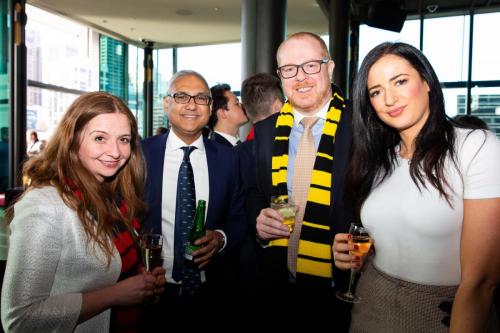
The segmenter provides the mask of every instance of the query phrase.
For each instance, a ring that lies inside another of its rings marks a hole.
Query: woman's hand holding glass
[[[333,252],[335,264],[338,268],[346,268],[350,267],[351,271],[350,276],[350,280],[347,292],[337,291],[336,296],[341,300],[352,303],[357,303],[362,299],[353,293],[353,284],[355,275],[361,266],[361,260],[364,259],[369,252],[372,244],[372,240],[366,228],[361,225],[358,221],[350,224],[349,233],[347,236],[341,236],[337,235],[334,240]],[[347,248],[340,243],[345,243],[345,238],[347,238]],[[350,259],[350,265],[346,265],[345,259]],[[347,253],[343,252],[342,249],[349,251]]]
[[[344,270],[355,269],[359,269],[362,265],[368,253],[362,254],[359,251],[359,246],[352,242],[352,235],[347,233],[340,233],[335,235],[334,242],[333,247],[332,247],[335,265],[338,268]]]

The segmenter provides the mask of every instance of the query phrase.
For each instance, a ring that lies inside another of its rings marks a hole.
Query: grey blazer
[[[117,249],[108,268],[104,253],[97,247],[86,245],[87,238],[82,225],[75,211],[66,206],[55,188],[51,187],[30,190],[15,206],[15,217],[10,225],[11,233],[7,264],[1,298],[1,317],[5,332],[109,332],[110,308],[77,326],[77,321],[80,314],[83,293],[114,284],[118,279],[121,268],[121,260]]]

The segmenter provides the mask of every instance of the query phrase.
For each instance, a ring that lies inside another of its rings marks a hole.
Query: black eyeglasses
[[[191,99],[193,99],[196,105],[209,105],[212,99],[210,96],[206,95],[200,95],[192,96],[188,94],[180,92],[179,93],[169,94],[166,95],[169,97],[173,97],[176,103],[182,104],[186,104],[190,102]]]
[[[298,73],[298,69],[301,68],[305,74],[315,74],[321,72],[321,65],[329,62],[329,59],[323,59],[321,60],[317,60],[309,61],[299,65],[286,65],[282,66],[277,69],[278,74],[284,79],[295,77]]]

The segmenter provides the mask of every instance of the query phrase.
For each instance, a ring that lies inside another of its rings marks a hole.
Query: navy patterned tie
[[[184,260],[185,245],[188,240],[188,235],[193,222],[196,208],[196,200],[195,185],[193,171],[189,157],[191,153],[196,147],[190,146],[180,147],[184,152],[183,160],[179,169],[178,177],[175,218],[174,253],[174,263],[172,276],[175,281],[182,281],[183,286],[183,290],[190,294],[195,292],[201,285],[200,273],[198,269],[186,267]]]

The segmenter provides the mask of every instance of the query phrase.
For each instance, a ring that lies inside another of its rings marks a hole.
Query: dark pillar
[[[350,27],[351,27],[350,31],[349,46],[350,44],[349,51],[350,56],[349,65],[347,70],[348,76],[347,88],[344,92],[346,97],[349,97],[351,92],[354,79],[357,73],[358,66],[359,62],[359,28],[360,24],[358,20],[355,22],[351,22]]]
[[[12,30],[11,65],[11,95],[9,137],[12,140],[9,146],[9,187],[15,187],[22,185],[22,167],[25,156],[26,136],[26,112],[27,80],[27,54],[25,42],[25,27],[26,23],[25,0],[12,0],[12,7],[13,9],[11,21]]]
[[[243,62],[242,75],[242,80],[256,73],[261,72],[275,73],[277,65],[276,60],[276,52],[281,42],[285,39],[286,31],[286,0],[242,0],[242,30],[241,34]]]
[[[144,74],[145,72],[144,81],[144,101],[145,109],[144,115],[145,137],[150,137],[153,133],[153,69],[153,42],[148,41],[144,41],[145,45],[144,52]]]
[[[329,47],[331,56],[336,65],[335,68],[333,78],[333,82],[338,86],[346,93],[348,92],[348,74],[347,70],[348,66],[349,34],[349,1],[341,0],[330,0],[329,27]]]

